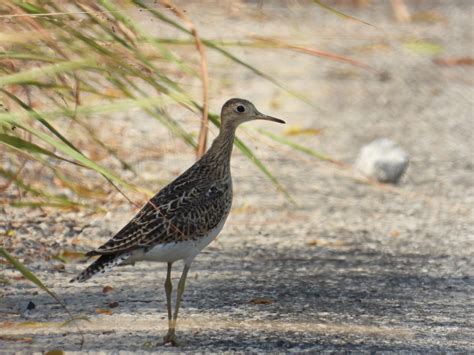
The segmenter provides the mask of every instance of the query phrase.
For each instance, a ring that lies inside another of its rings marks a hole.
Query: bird
[[[179,345],[176,333],[177,318],[185,287],[188,272],[193,261],[200,251],[216,238],[222,229],[231,210],[233,195],[230,160],[237,127],[244,122],[255,120],[265,120],[285,124],[283,120],[260,113],[250,101],[233,97],[222,106],[219,133],[205,154],[190,167],[174,180],[163,188],[142,207],[135,217],[110,239],[98,248],[87,253],[87,257],[100,256],[70,282],[83,282],[95,275],[107,271],[116,266],[129,265],[140,261],[167,262],[167,272],[164,286],[166,296],[168,319],[168,331],[161,344]],[[173,262],[184,260],[184,267],[178,283],[175,308],[172,313],[172,287],[171,274]]]

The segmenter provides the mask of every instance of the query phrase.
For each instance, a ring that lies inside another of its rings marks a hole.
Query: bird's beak
[[[287,123],[286,122],[278,118],[277,118],[263,114],[259,112],[257,115],[257,119],[259,119],[271,121],[283,124]]]

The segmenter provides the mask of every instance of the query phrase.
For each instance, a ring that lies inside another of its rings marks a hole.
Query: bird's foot
[[[146,341],[143,345],[143,347],[148,349],[152,349],[158,346],[163,346],[168,345],[168,344],[172,346],[177,347],[182,345],[182,342],[178,342],[176,335],[174,332],[168,332],[168,333],[163,339],[163,341],[157,343],[152,341]]]
[[[178,341],[175,333],[173,332],[168,332],[168,334],[164,337],[163,342],[159,345],[165,345],[169,344],[176,347],[181,345],[180,341],[179,343]]]

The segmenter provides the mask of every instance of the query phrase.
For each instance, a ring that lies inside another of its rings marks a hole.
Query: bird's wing
[[[97,249],[88,253],[87,256],[121,253],[140,248],[146,249],[158,244],[162,244],[174,241],[182,241],[196,238],[205,235],[208,230],[218,225],[226,211],[226,207],[230,206],[231,192],[230,180],[210,183],[202,180],[196,181],[182,181],[178,180],[164,188],[143,207],[134,218],[113,237]]]

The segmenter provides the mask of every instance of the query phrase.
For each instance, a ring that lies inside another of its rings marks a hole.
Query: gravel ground
[[[304,104],[257,77],[209,52],[212,77],[223,78],[211,84],[212,107],[216,111],[227,97],[240,96],[250,98],[262,111],[287,120],[290,125],[323,129],[321,135],[299,136],[293,139],[351,164],[359,148],[377,137],[387,137],[398,142],[412,156],[408,170],[398,187],[384,188],[361,182],[352,172],[305,156],[274,143],[255,139],[254,128],[282,129],[268,124],[249,123],[240,134],[279,177],[298,204],[293,206],[238,152],[234,153],[233,166],[235,200],[233,212],[221,236],[196,259],[191,270],[177,329],[184,345],[178,349],[148,346],[165,334],[167,326],[164,295],[165,265],[144,263],[121,268],[80,285],[67,282],[86,265],[79,262],[65,263],[46,257],[65,249],[87,251],[112,235],[135,213],[128,204],[111,202],[106,214],[11,209],[7,205],[0,217],[0,228],[16,232],[8,241],[7,249],[22,259],[62,298],[75,316],[89,317],[77,322],[85,336],[84,351],[143,351],[189,352],[226,351],[252,352],[333,351],[473,352],[474,287],[473,188],[473,68],[468,66],[445,67],[435,64],[427,42],[442,48],[441,58],[473,57],[472,1],[419,1],[412,10],[419,20],[403,26],[392,21],[389,8],[380,3],[373,9],[353,13],[371,21],[376,28],[342,20],[313,6],[264,6],[265,13],[248,13],[242,17],[220,17],[223,11],[209,5],[204,15],[197,5],[189,5],[188,14],[205,36],[216,37],[215,28],[220,28],[222,38],[241,38],[250,34],[281,36],[294,42],[349,55],[372,66],[375,72],[287,51],[257,51],[235,48],[233,52],[279,78],[286,86],[306,92],[318,109]],[[9,267],[1,272],[13,282],[0,289],[0,352],[62,350],[79,351],[81,338],[74,324],[62,325],[68,316],[50,297],[22,279]],[[167,180],[193,162],[193,153],[185,149],[178,155],[163,155],[159,160],[136,163],[144,186],[151,187],[152,176]],[[123,141],[132,158],[138,142],[157,142],[162,132],[156,123],[137,115],[116,121],[128,129]],[[175,265],[175,284],[182,265]],[[27,312],[29,301],[37,307]]]

